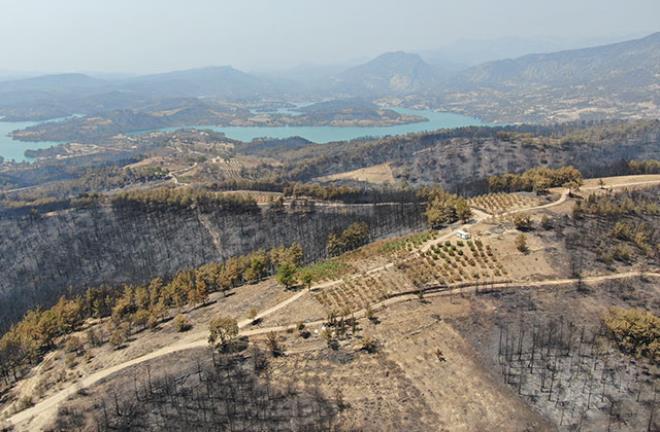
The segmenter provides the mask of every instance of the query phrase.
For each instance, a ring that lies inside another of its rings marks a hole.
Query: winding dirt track
[[[45,420],[49,419],[61,402],[81,389],[89,387],[103,379],[119,371],[138,364],[175,352],[207,346],[208,331],[194,332],[173,344],[128,361],[96,372],[74,383],[70,386],[36,404],[31,407],[8,418],[9,422],[17,427],[23,423],[34,418],[41,424]],[[294,302],[307,293],[307,290],[303,290],[274,306],[259,313],[254,319],[262,319],[272,314]],[[240,335],[247,336],[267,333],[271,331],[278,331],[278,327],[257,329],[248,331],[241,331]],[[244,320],[237,323],[241,329],[251,324],[252,320]],[[34,423],[27,430],[36,430]]]
[[[59,404],[81,389],[89,387],[119,371],[171,353],[207,346],[207,332],[195,332],[172,344],[142,356],[96,372],[86,377],[55,394],[6,419],[19,430],[39,430],[53,417]],[[579,279],[564,279],[532,282],[505,283],[488,285],[490,289],[508,289],[539,288],[575,284]],[[238,323],[242,336],[251,336],[273,332],[280,332],[295,328],[296,324],[273,327],[244,330],[253,320],[244,320]],[[459,292],[463,293],[474,292],[479,288],[486,287],[482,284],[459,288],[430,288],[427,297],[444,296]],[[310,291],[303,290],[274,306],[258,314],[256,318],[262,319],[295,302]],[[618,274],[589,277],[580,280],[585,283],[593,283],[642,276],[638,271]],[[541,206],[513,211],[506,213],[528,212],[560,205],[567,200],[569,193],[565,188],[557,201]],[[416,298],[417,294],[410,293],[390,298],[374,306],[374,308],[380,308]],[[660,183],[660,179],[639,182],[625,183],[610,187],[619,188],[640,185]],[[455,236],[455,232],[472,224],[470,223],[453,230],[436,240],[445,239]],[[475,223],[490,215],[479,211],[475,216]],[[322,325],[324,321],[306,322],[307,327]],[[645,277],[660,278],[660,273],[644,273]],[[355,314],[356,318],[363,318],[367,311],[363,310]],[[379,271],[393,264],[389,264],[369,271]],[[313,289],[321,289],[331,284],[316,285]],[[597,189],[600,187],[590,187],[585,189]]]
[[[132,360],[98,371],[88,376],[31,407],[8,418],[8,421],[19,429],[23,423],[34,420],[39,424],[44,424],[56,411],[59,404],[81,389],[89,387],[119,371],[168,354],[185,350],[204,347],[208,345],[206,332],[197,332],[173,344]],[[563,279],[520,283],[501,283],[488,285],[487,289],[516,289],[539,288],[576,284],[580,279]],[[241,336],[252,336],[274,332],[282,332],[296,327],[297,324],[242,330],[250,324],[252,320],[244,320],[239,323]],[[595,283],[614,280],[642,277],[642,272],[628,272],[619,274],[588,277],[580,280],[585,283]],[[465,294],[475,292],[480,288],[487,288],[483,284],[459,288],[448,288],[435,292],[432,287],[426,297],[448,296],[458,292]],[[305,290],[294,295],[275,306],[257,315],[258,318],[263,318],[294,302],[309,291]],[[417,299],[417,293],[410,293],[388,299],[375,305],[374,310],[399,303]],[[307,327],[319,326],[323,324],[325,320],[305,323]],[[660,278],[660,273],[643,273],[645,278]],[[362,310],[355,313],[355,318],[363,318],[366,314],[366,310]],[[34,423],[27,430],[34,430]]]

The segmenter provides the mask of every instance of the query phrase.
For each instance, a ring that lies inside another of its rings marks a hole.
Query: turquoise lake
[[[316,143],[323,144],[335,141],[342,141],[365,137],[379,137],[435,130],[445,128],[486,125],[478,119],[454,113],[395,108],[394,110],[402,114],[417,115],[428,119],[428,121],[416,123],[382,127],[346,127],[324,126],[295,126],[273,127],[223,127],[201,126],[188,126],[206,129],[210,129],[224,133],[229,138],[248,142],[256,138],[284,138],[299,136]],[[166,128],[165,131],[172,131],[180,128]]]
[[[458,114],[425,110],[400,109],[395,110],[400,113],[425,117],[429,121],[417,123],[383,127],[341,127],[325,126],[246,127],[235,127],[187,126],[214,130],[225,133],[228,138],[244,141],[250,141],[255,138],[267,137],[274,138],[286,138],[294,136],[299,136],[316,143],[325,143],[365,137],[379,137],[450,128],[485,125],[478,119]],[[12,140],[7,134],[14,130],[30,126],[36,123],[8,123],[0,122],[0,156],[18,161],[27,160],[22,153],[27,149],[46,148],[58,143],[26,143]],[[166,131],[179,129],[181,128],[166,128]]]
[[[38,122],[4,122],[0,121],[0,156],[7,160],[14,160],[18,162],[30,160],[24,156],[24,151],[27,149],[38,149],[47,148],[59,144],[58,142],[23,142],[12,139],[9,135],[12,131],[29,127],[38,124]]]

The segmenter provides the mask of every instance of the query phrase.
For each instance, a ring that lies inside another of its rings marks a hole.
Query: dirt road
[[[185,174],[191,171],[195,168],[196,168],[198,164],[196,161],[192,166],[176,171],[171,172],[170,174],[172,181],[175,185],[177,185],[181,184],[178,179],[177,176]]]
[[[175,343],[157,350],[145,355],[96,372],[75,383],[52,396],[47,398],[33,406],[10,417],[8,421],[16,426],[17,430],[39,430],[45,426],[47,421],[54,415],[59,404],[82,388],[89,387],[101,380],[119,371],[138,364],[175,352],[207,346],[208,331],[199,331],[191,333]],[[262,319],[293,303],[306,294],[309,290],[302,290],[274,306],[259,313],[254,319]],[[280,330],[276,327],[241,331],[241,335],[248,336],[266,333]],[[237,323],[241,329],[250,325],[254,320],[244,320]],[[29,425],[22,424],[29,421]]]
[[[207,332],[197,332],[173,344],[132,360],[98,371],[88,376],[57,393],[39,402],[35,405],[8,418],[9,422],[15,426],[17,430],[40,430],[54,415],[59,404],[81,389],[89,387],[115,373],[125,369],[171,353],[207,346]],[[500,283],[488,285],[488,289],[506,289],[539,288],[576,284],[579,279],[554,280],[520,283]],[[244,330],[253,320],[244,320],[239,323],[241,336],[252,336],[274,332],[281,332],[295,328],[297,324],[292,324],[279,326]],[[430,288],[426,297],[448,296],[457,292],[466,293],[475,292],[486,287],[482,284],[458,288],[449,287],[437,292],[433,292],[434,288]],[[597,276],[580,279],[583,282],[589,284],[612,280],[632,278],[641,276],[641,272],[629,272],[618,274]],[[278,304],[258,314],[256,318],[263,318],[294,302],[307,293],[306,289],[298,293]],[[399,303],[418,299],[417,293],[409,293],[388,299],[372,307],[378,309]],[[307,327],[321,326],[324,320],[305,323]],[[643,273],[646,278],[660,278],[660,273]],[[357,318],[364,318],[367,310],[360,310],[353,315]]]
[[[29,431],[42,429],[55,414],[59,404],[78,391],[83,388],[89,387],[117,372],[122,370],[171,353],[206,346],[208,333],[204,331],[192,333],[173,344],[132,360],[98,371],[86,377],[55,394],[8,418],[7,421],[19,430]],[[578,279],[564,279],[535,282],[523,282],[487,285],[493,289],[510,289],[567,285],[577,283]],[[273,327],[244,330],[253,320],[244,320],[239,322],[240,334],[244,336],[252,336],[272,332],[280,332],[295,327],[295,324]],[[295,302],[309,292],[304,289],[276,305],[258,314],[255,319],[262,319]],[[641,276],[639,271],[619,274],[598,276],[581,279],[585,283],[593,283]],[[454,236],[459,229],[464,229],[488,216],[485,212],[477,212],[472,222],[461,226],[439,237],[436,241],[443,241]],[[374,306],[374,308],[379,308],[416,298],[417,293],[410,293],[388,299]],[[566,201],[569,195],[568,190],[564,190],[558,200],[552,203],[532,208],[514,211],[507,214],[523,211],[528,212],[559,205]],[[428,297],[452,295],[460,289],[449,287],[433,292],[433,288],[429,289]],[[610,186],[618,188],[640,185],[660,183],[660,180],[653,180],[619,184]],[[485,285],[460,287],[462,293],[473,292]],[[383,270],[393,265],[393,263],[369,270],[370,273]],[[645,277],[660,278],[660,273],[645,273]],[[354,314],[358,318],[362,318],[367,312],[363,310]],[[322,325],[322,320],[306,324],[309,326]],[[317,286],[314,289],[321,289],[332,284],[333,282]],[[589,187],[595,189],[600,187]]]

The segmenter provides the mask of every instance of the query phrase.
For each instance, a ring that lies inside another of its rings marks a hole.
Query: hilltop
[[[418,92],[430,92],[438,83],[441,71],[428,64],[418,55],[399,51],[384,54],[364,64],[349,69],[334,77],[332,84],[339,91],[354,95],[364,95],[375,96],[412,94]]]

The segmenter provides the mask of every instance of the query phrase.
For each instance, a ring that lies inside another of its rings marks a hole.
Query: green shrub
[[[515,243],[516,247],[520,252],[527,253],[529,250],[527,243],[527,237],[523,234],[521,234],[516,237]]]
[[[620,261],[626,263],[630,263],[632,256],[632,250],[627,246],[622,244],[614,247],[612,251],[612,255],[615,260]]]
[[[660,317],[641,309],[612,308],[603,319],[605,325],[621,350],[626,353],[639,357],[645,357],[650,359],[655,362],[660,361]]]
[[[366,244],[369,240],[369,227],[366,223],[353,223],[340,233],[330,235],[327,240],[327,251],[329,256],[336,256],[351,250],[356,249]]]
[[[174,319],[174,326],[177,332],[183,332],[187,331],[192,328],[192,324],[190,320],[185,316],[182,314],[178,314]]]

